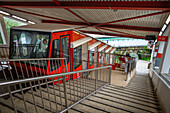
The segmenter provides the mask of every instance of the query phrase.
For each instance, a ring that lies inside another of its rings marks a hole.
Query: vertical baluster
[[[66,87],[67,83],[66,85],[66,79],[64,75],[63,78],[63,83],[64,91],[65,103],[65,105],[66,109],[68,107],[68,103],[67,90],[67,85]]]
[[[45,80],[47,88],[48,98],[50,106],[51,113],[53,112],[52,109],[51,100],[49,92],[48,83],[46,78]]]
[[[19,85],[21,92],[24,104],[26,112],[28,113],[28,111],[25,98],[21,84],[19,84]]]
[[[43,98],[42,93],[40,82],[40,80],[38,80],[39,89],[41,98],[42,103],[44,112],[45,113],[45,109],[44,102]]]
[[[10,68],[9,61],[6,60],[6,61],[8,65],[8,69],[10,73],[11,79],[14,80],[13,75]],[[16,90],[16,86],[14,85],[15,90]]]
[[[76,73],[76,77],[77,85],[77,98],[79,101],[79,96],[78,91],[79,93],[78,82],[78,73]]]
[[[111,86],[111,70],[113,69],[109,68],[109,83]]]
[[[29,79],[29,75],[28,71],[27,67],[28,68],[25,60],[24,62],[25,66],[27,75]]]
[[[14,109],[15,113],[17,113],[17,108],[16,108],[14,100],[10,89],[10,86],[7,86],[7,87],[10,97],[12,104],[12,105]]]
[[[37,113],[38,113],[37,106],[35,100],[34,94],[32,86],[32,84],[33,83],[29,82],[31,90],[31,92],[33,99],[34,105],[36,112]]]
[[[61,111],[62,109],[62,99],[61,90],[59,77],[57,77],[58,81],[59,89],[59,93],[61,105]]]
[[[73,84],[74,96],[74,102],[76,102],[75,97],[75,81],[73,76]],[[71,76],[71,75],[70,74],[70,76]]]
[[[52,78],[53,88],[55,101],[56,103],[56,112],[58,113],[57,101],[56,97],[55,86],[54,82],[54,78]],[[60,97],[61,99],[61,96]],[[62,106],[62,105],[61,104],[61,106]]]
[[[34,77],[33,68],[32,70],[31,60],[27,62],[31,63],[30,64],[30,66],[32,77]],[[34,84],[36,85],[36,81],[34,81]],[[37,87],[35,86],[35,88],[37,91]],[[31,85],[32,85],[32,84],[31,83]]]

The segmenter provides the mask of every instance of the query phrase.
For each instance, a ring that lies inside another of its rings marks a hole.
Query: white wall
[[[164,50],[165,53],[162,57],[163,60],[161,66],[160,73],[168,73],[170,68],[170,25],[169,25],[165,32],[164,31],[163,36],[168,36],[167,46],[165,52]]]

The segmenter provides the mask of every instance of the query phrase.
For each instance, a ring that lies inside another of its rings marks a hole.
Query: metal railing
[[[13,79],[12,81],[8,81],[0,83],[0,87],[3,89],[4,87],[7,91],[5,92],[0,94],[0,102],[8,105],[15,113],[20,112],[38,112],[36,113],[43,112],[64,112],[68,110],[75,105],[95,92],[100,88],[107,84],[111,83],[111,66],[107,66],[105,67],[101,67],[90,69],[71,72],[61,73],[57,74],[53,73],[52,75],[44,75],[46,74],[44,71],[43,76],[34,76],[30,78],[25,78],[17,80]],[[53,59],[45,59],[49,61]],[[36,59],[30,59],[33,61]],[[15,59],[11,61],[15,62]],[[37,73],[41,71],[36,71]],[[7,98],[8,97],[7,101],[5,98]],[[43,59],[39,59],[39,61],[41,60]],[[18,100],[20,100],[19,102],[18,104]],[[1,109],[2,111],[5,109]]]
[[[0,44],[0,59],[8,59],[9,57],[9,47],[6,45],[4,45]]]
[[[128,79],[129,74],[131,78],[132,76],[132,72],[135,70],[136,66],[136,59],[135,58],[131,58],[127,60],[129,61],[126,62],[126,66],[125,70],[126,74],[126,80],[125,81],[129,80]]]
[[[67,62],[65,58],[42,58],[38,59],[1,59],[0,64],[0,83],[3,82],[14,80],[18,80],[27,78],[31,78],[35,77],[48,75],[60,73],[64,73],[67,72],[67,65],[63,65],[63,64],[67,64]],[[3,93],[7,92],[7,91],[5,87],[3,89],[1,86],[0,90],[0,94],[5,94]],[[17,89],[15,85],[13,86],[13,90],[15,90]],[[27,84],[24,85],[27,86]]]

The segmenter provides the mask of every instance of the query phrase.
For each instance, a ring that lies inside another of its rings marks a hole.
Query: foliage
[[[16,26],[25,25],[25,24],[15,20],[8,18],[4,17],[4,20],[7,31],[8,35],[9,38],[10,36],[10,28],[14,26]],[[0,44],[2,44],[3,43],[2,38],[0,33]]]
[[[9,38],[10,36],[10,28],[14,26],[16,26],[25,25],[25,24],[15,20],[8,18],[4,17],[4,19],[7,31]]]

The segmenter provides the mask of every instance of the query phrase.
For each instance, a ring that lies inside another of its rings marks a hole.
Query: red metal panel
[[[157,39],[157,41],[160,41],[167,42],[168,38],[167,36],[158,36]]]
[[[162,53],[157,53],[157,58],[161,58],[162,57]]]
[[[155,52],[158,52],[158,49],[155,49]]]
[[[61,1],[56,3],[52,2],[55,0],[51,1],[39,1],[41,2],[34,1],[20,2],[4,1],[2,2],[1,0],[0,4],[1,8],[3,6],[13,7],[18,8],[16,7],[29,8],[71,8],[88,9],[109,9],[130,10],[165,10],[170,9],[170,1]],[[56,4],[60,4],[60,6],[56,6]]]

